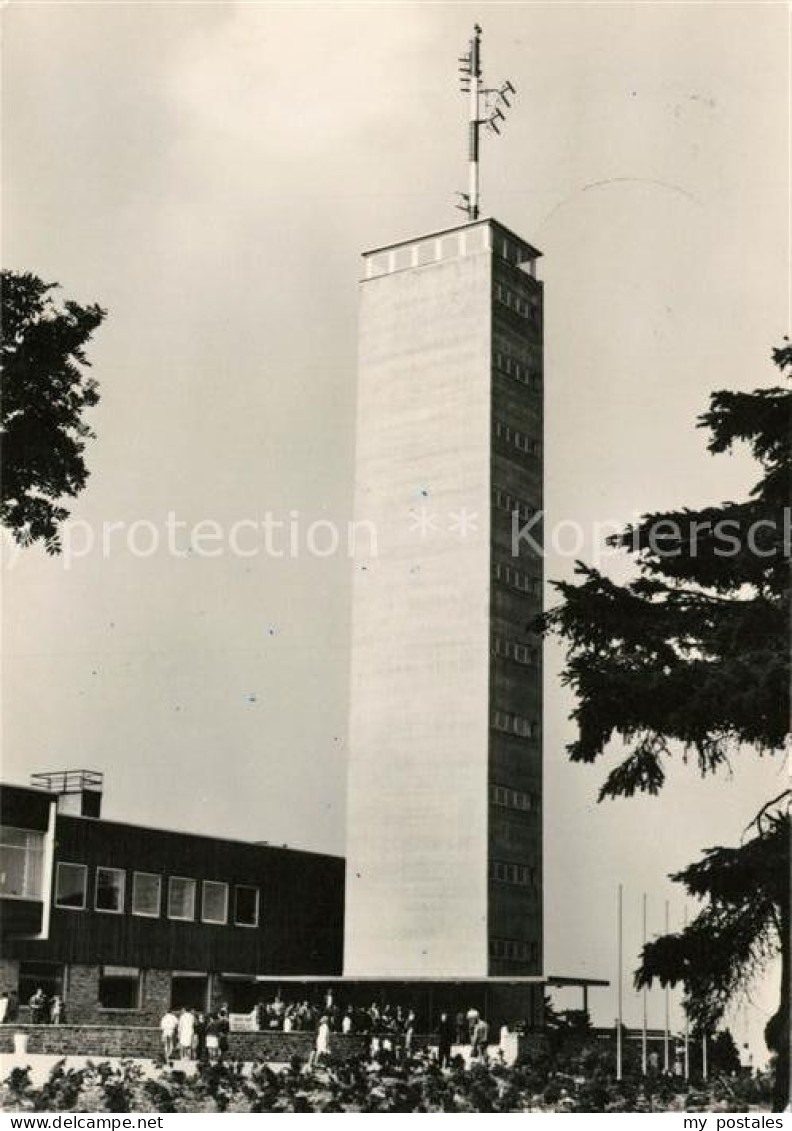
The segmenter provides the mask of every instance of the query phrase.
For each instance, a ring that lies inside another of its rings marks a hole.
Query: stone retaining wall
[[[27,1053],[44,1054],[62,1057],[70,1056],[152,1058],[160,1056],[162,1048],[159,1028],[136,1025],[34,1025],[14,1023],[0,1025],[0,1054],[14,1053],[14,1034],[27,1035]],[[228,1057],[233,1060],[286,1063],[295,1055],[306,1061],[314,1045],[314,1034],[310,1032],[255,1031],[229,1033]],[[331,1053],[343,1059],[359,1055],[368,1049],[370,1038],[364,1035],[333,1033],[331,1037]],[[512,1035],[503,1051],[509,1063],[530,1049],[544,1044],[544,1036],[539,1033],[530,1033],[520,1036]],[[424,1047],[436,1042],[431,1036],[416,1035],[415,1048]]]
[[[0,1026],[0,1053],[8,1054],[14,1051],[14,1033],[27,1035],[27,1051],[32,1054],[44,1054],[60,1056],[125,1057],[154,1058],[160,1055],[162,1046],[159,1028],[136,1026],[75,1025],[70,1024],[59,1026],[10,1023]],[[288,1062],[295,1054],[306,1060],[315,1042],[312,1032],[295,1032],[267,1031],[263,1032],[233,1032],[229,1034],[228,1058],[249,1061]],[[331,1038],[331,1051],[336,1055],[345,1058],[357,1055],[366,1049],[369,1040],[364,1036],[333,1034]]]

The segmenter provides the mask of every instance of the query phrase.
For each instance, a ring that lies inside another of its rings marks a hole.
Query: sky
[[[455,70],[475,20],[483,24],[485,78],[512,81],[519,92],[502,137],[483,142],[483,210],[544,251],[546,355],[545,504],[549,523],[574,522],[588,533],[574,554],[565,541],[547,554],[547,577],[570,577],[575,555],[590,561],[604,549],[594,523],[622,525],[641,512],[739,498],[757,477],[745,453],[712,458],[695,423],[713,387],[748,388],[775,381],[769,355],[788,327],[787,14],[783,3],[365,4],[15,3],[4,11],[3,234],[5,265],[61,283],[62,295],[109,310],[89,350],[102,401],[92,413],[88,487],[74,503],[67,555],[51,559],[38,549],[6,552],[3,603],[3,778],[24,781],[31,771],[82,766],[104,770],[106,817],[343,853],[351,567],[346,557],[209,556],[188,548],[193,524],[297,515],[302,530],[316,518],[345,523],[352,515],[357,291],[362,250],[458,223],[454,193],[466,186],[466,107]],[[666,876],[713,843],[734,843],[763,801],[783,789],[786,766],[743,750],[722,779],[703,781],[677,758],[661,797],[595,804],[605,770],[566,762],[573,703],[559,680],[563,651],[550,641],[545,674],[545,901],[547,971],[614,979],[616,885],[625,884],[625,964],[632,970],[640,943],[641,893],[648,893],[649,935],[661,929],[664,900],[679,925],[684,902]],[[772,973],[735,1017],[735,1035],[755,1046],[773,1003]],[[616,1013],[614,988],[591,995],[595,1021],[608,1024]],[[641,1000],[626,992],[625,1019],[638,1024]],[[650,1024],[662,1025],[662,995],[650,994]],[[152,523],[160,545],[145,557],[128,548],[145,545]],[[172,555],[164,537],[169,513],[179,532]],[[606,554],[602,567],[623,578],[626,564]]]

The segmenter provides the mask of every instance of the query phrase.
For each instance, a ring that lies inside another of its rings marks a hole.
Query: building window
[[[521,593],[541,596],[542,579],[536,578],[505,563],[496,561],[493,565],[493,576],[495,580]]]
[[[171,1009],[188,1008],[203,1011],[207,1010],[209,985],[207,975],[185,971],[174,971],[171,980]]]
[[[538,957],[538,945],[536,941],[507,939],[490,939],[490,957],[514,961],[536,961]]]
[[[538,957],[538,944],[534,941],[507,939],[490,939],[490,957],[512,961],[536,961]]]
[[[490,790],[491,803],[499,807],[506,808],[522,812],[530,812],[534,807],[534,801],[532,795],[523,791],[500,785],[491,785]]]
[[[237,926],[258,927],[259,915],[259,892],[257,888],[246,886],[235,886],[235,900],[234,921]]]
[[[57,866],[56,877],[55,906],[59,908],[78,909],[85,909],[87,902],[87,865],[59,862]]]
[[[533,389],[538,389],[541,385],[541,379],[538,372],[523,360],[518,359],[503,351],[495,350],[494,355],[494,367],[501,373]]]
[[[139,872],[135,872],[133,876],[132,907],[132,914],[147,917],[159,917],[161,905],[161,879],[160,875]]]
[[[125,872],[120,869],[98,866],[96,876],[95,906],[96,910],[119,914],[123,913],[124,905]]]
[[[228,918],[228,884],[212,881],[204,881],[202,885],[202,921],[206,923],[225,924]]]
[[[537,730],[536,723],[512,712],[494,711],[492,719],[492,726],[500,732],[510,734],[520,738],[532,738],[536,736]]]
[[[43,896],[42,882],[44,833],[35,831],[5,826],[0,826],[0,896],[7,898],[42,900]]]
[[[102,1009],[119,1010],[136,1010],[140,1008],[140,998],[141,982],[140,971],[137,967],[104,966],[100,971],[98,994],[99,1005]]]
[[[27,1005],[34,993],[40,988],[49,1000],[55,996],[64,997],[65,979],[65,969],[63,965],[54,963],[30,961],[21,961],[19,969],[19,980],[18,987],[19,1001],[21,1005]]]
[[[525,645],[510,641],[498,636],[493,636],[491,642],[491,650],[494,655],[505,658],[524,666],[532,666],[536,664],[536,650]]]
[[[503,861],[491,861],[490,868],[490,878],[495,881],[516,886],[536,888],[536,868],[527,865]]]
[[[511,514],[517,513],[518,517],[528,522],[536,512],[536,508],[532,507],[529,503],[515,497],[499,488],[494,488],[492,492],[492,503],[495,508]]]
[[[195,918],[196,880],[179,877],[170,877],[168,888],[168,917],[171,919],[191,921]]]

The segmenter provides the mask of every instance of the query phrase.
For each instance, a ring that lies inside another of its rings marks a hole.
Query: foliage
[[[99,398],[96,381],[86,376],[86,345],[106,314],[98,305],[83,306],[67,299],[59,309],[51,296],[57,285],[49,284],[34,275],[4,270],[1,275],[3,338],[0,359],[3,395],[0,419],[2,489],[0,520],[19,544],[26,546],[41,540],[50,554],[60,552],[59,528],[70,512],[63,506],[64,497],[75,497],[87,482],[88,472],[83,456],[86,443],[94,434],[83,419],[84,410],[97,404]]]
[[[635,983],[640,987],[658,980],[663,985],[681,983],[686,986],[686,1007],[696,1026],[705,1033],[720,1021],[730,1001],[751,982],[772,956],[782,953],[782,982],[779,1008],[764,1031],[767,1045],[778,1054],[776,1109],[785,1107],[788,1089],[790,951],[790,845],[792,838],[792,822],[786,810],[774,811],[771,803],[755,822],[756,833],[738,847],[716,847],[706,850],[702,859],[671,877],[704,903],[701,910],[683,932],[659,937],[644,948]]]
[[[576,691],[578,736],[567,748],[571,760],[591,763],[601,758],[617,736],[628,748],[603,781],[598,799],[658,793],[665,782],[667,763],[676,754],[695,761],[702,776],[717,772],[740,748],[751,747],[761,755],[785,750],[789,737],[790,697],[790,487],[792,483],[792,395],[787,388],[775,387],[746,392],[717,391],[698,424],[710,432],[708,451],[718,456],[732,451],[738,443],[747,445],[760,467],[760,476],[744,501],[647,515],[608,541],[633,555],[637,577],[619,585],[595,569],[577,562],[578,583],[555,583],[564,601],[541,619],[543,630],[559,632],[568,644],[564,681]],[[783,961],[780,1005],[766,1032],[767,1045],[778,1053],[776,1107],[788,1098],[789,999],[790,995],[789,819],[783,809],[757,825],[756,834],[738,848],[708,848],[702,860],[673,877],[706,904],[686,930],[657,939],[644,950],[637,983],[685,983],[690,1017],[707,1030],[718,1021],[730,1000],[778,953]],[[776,366],[787,378],[792,370],[792,348],[788,341],[772,353]]]
[[[362,1060],[334,1061],[312,1070],[293,1064],[278,1071],[264,1064],[195,1065],[189,1072],[171,1068],[145,1070],[134,1062],[88,1064],[85,1068],[69,1069],[61,1060],[40,1089],[31,1085],[28,1070],[14,1069],[2,1086],[2,1106],[5,1111],[260,1113],[329,1112],[426,1113],[459,1112],[599,1111],[682,1110],[690,1099],[682,1080],[651,1075],[642,1079],[633,1060],[627,1059],[624,1080],[615,1080],[613,1043],[590,1040],[550,1054],[547,1047],[530,1051],[511,1068],[495,1060],[466,1070],[459,1062],[444,1074],[430,1058],[420,1053],[410,1060],[384,1064]],[[707,1110],[739,1110],[767,1105],[767,1080],[723,1075],[697,1090]]]
[[[578,583],[554,582],[564,601],[542,618],[543,628],[560,633],[569,645],[564,681],[576,691],[578,736],[567,748],[572,761],[593,762],[604,754],[612,738],[621,736],[629,751],[603,781],[600,798],[659,792],[666,778],[665,764],[678,744],[704,775],[720,769],[741,743],[766,753],[783,749],[789,731],[789,546],[785,544],[792,466],[789,425],[792,396],[786,388],[768,388],[749,393],[716,392],[698,425],[710,430],[709,450],[715,454],[729,452],[737,442],[745,442],[761,465],[761,475],[745,502],[647,515],[608,541],[634,555],[638,579],[620,586],[595,569],[577,562]],[[774,360],[783,373],[792,369],[792,346],[774,351]]]

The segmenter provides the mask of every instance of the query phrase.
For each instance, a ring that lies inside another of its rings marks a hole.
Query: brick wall
[[[14,1052],[14,1033],[25,1033],[28,1038],[27,1051],[32,1054],[132,1057],[154,1058],[162,1051],[159,1028],[145,1026],[99,1025],[76,1025],[71,1023],[64,1026],[0,1025],[0,1053]],[[306,1060],[314,1044],[314,1035],[309,1032],[251,1032],[229,1034],[229,1054],[230,1059],[287,1062],[296,1055]],[[331,1051],[342,1058],[357,1055],[367,1047],[367,1037],[335,1034],[331,1038]]]
[[[78,1055],[84,1056],[154,1058],[161,1053],[161,1040],[158,1026],[90,1025],[37,1026],[13,1023],[0,1026],[0,1055],[14,1052],[14,1034],[21,1033],[28,1036],[27,1053],[61,1056]],[[313,1046],[315,1036],[309,1032],[240,1032],[229,1034],[229,1057],[236,1060],[287,1063],[294,1055],[306,1060]],[[368,1048],[369,1037],[358,1035],[331,1034],[331,1051],[335,1056],[346,1058],[359,1055]],[[530,1033],[517,1037],[514,1052],[519,1056],[544,1048],[547,1040],[542,1033]],[[431,1037],[416,1035],[415,1047],[423,1047],[434,1043]]]
[[[0,958],[0,992],[16,993],[18,989],[19,977],[19,961],[2,958]]]
[[[94,1020],[97,1008],[99,976],[99,970],[97,966],[75,965],[69,965],[65,1001],[68,1020],[72,1023],[83,1023]]]

